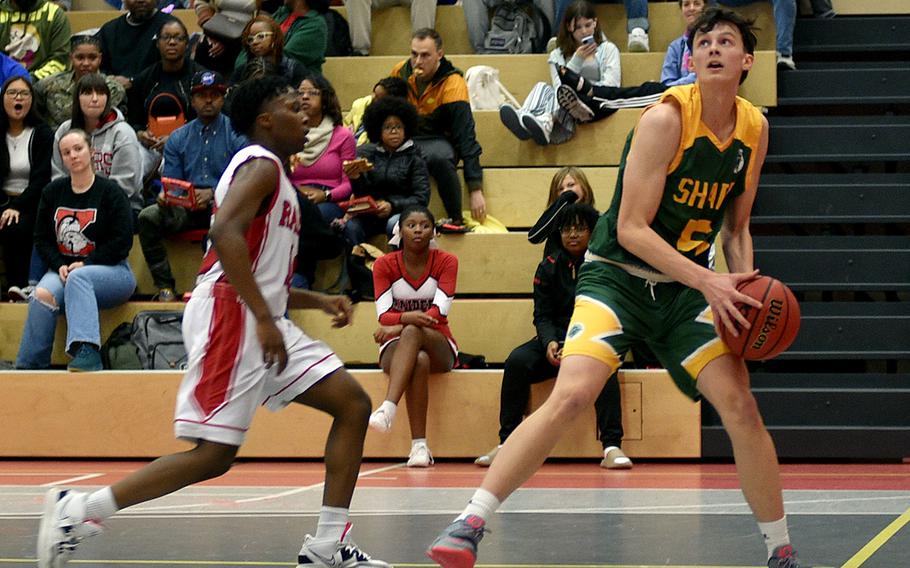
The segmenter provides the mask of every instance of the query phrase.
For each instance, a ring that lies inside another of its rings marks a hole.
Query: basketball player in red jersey
[[[347,298],[289,289],[300,229],[300,215],[296,193],[284,170],[289,157],[303,148],[309,126],[295,94],[281,78],[268,78],[238,86],[234,96],[233,128],[254,141],[234,157],[215,189],[216,211],[209,234],[211,242],[184,316],[183,331],[190,362],[178,394],[175,422],[176,436],[196,444],[190,451],[164,456],[115,484],[89,494],[53,488],[48,492],[38,538],[39,568],[64,567],[82,540],[102,532],[102,522],[120,509],[163,496],[195,483],[220,476],[229,470],[257,407],[264,404],[274,411],[296,402],[327,412],[334,419],[325,450],[326,476],[322,506],[315,536],[307,535],[298,557],[298,566],[388,568],[388,563],[372,560],[349,540],[348,509],[358,474],[371,403],[369,398],[326,344],[308,337],[284,315],[287,309],[318,308],[331,315],[336,328],[348,324],[352,310]]]

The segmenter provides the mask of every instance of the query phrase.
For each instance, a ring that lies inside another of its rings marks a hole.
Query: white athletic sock
[[[418,445],[422,445],[426,446],[427,444],[427,439],[425,438],[415,438],[413,439],[412,440],[412,449]]]
[[[790,543],[786,515],[779,520],[770,522],[758,522],[759,528],[763,536],[768,552],[769,559],[777,547]]]
[[[119,509],[110,486],[109,486],[91,493],[86,500],[86,504],[85,519],[87,519],[101,522],[105,520],[116,513]]]
[[[349,509],[345,508],[322,506],[320,512],[316,533],[314,537],[315,540],[323,540],[327,539],[337,543],[342,537],[349,518]]]
[[[472,515],[480,516],[485,521],[497,510],[501,503],[497,497],[485,489],[479,488],[475,492],[469,503],[461,515],[455,519],[460,520]]]

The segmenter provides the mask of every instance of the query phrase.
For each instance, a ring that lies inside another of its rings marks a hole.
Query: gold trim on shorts
[[[615,349],[604,339],[624,333],[622,325],[614,310],[604,303],[588,296],[579,295],[576,299],[563,350],[563,357],[570,355],[585,355],[591,357],[608,365],[615,371],[620,367],[621,361]]]
[[[682,361],[681,365],[690,375],[693,379],[693,381],[697,381],[699,375],[704,368],[712,361],[728,353],[732,353],[728,346],[722,341],[720,337],[716,337],[697,349]],[[709,305],[695,318],[697,322],[714,325],[713,313]]]

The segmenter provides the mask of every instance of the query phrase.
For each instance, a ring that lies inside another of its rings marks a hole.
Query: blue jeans
[[[766,0],[771,2],[772,4],[776,28],[776,50],[783,56],[792,56],[793,38],[794,27],[797,14],[797,7],[796,0]],[[766,1],[764,0],[717,0],[719,4],[729,7],[741,7],[759,1]]]
[[[647,0],[595,0],[594,3],[618,3],[622,1],[625,7],[627,19],[627,32],[631,32],[635,28],[642,28],[646,33],[649,29],[648,12]],[[557,36],[566,8],[575,0],[555,0],[556,22],[553,28],[553,36]]]
[[[61,309],[65,313],[67,324],[66,352],[70,352],[74,342],[82,342],[101,346],[99,315],[99,310],[118,306],[128,301],[136,286],[135,278],[126,260],[116,265],[88,265],[75,270],[69,275],[65,284],[56,271],[48,271],[37,284],[37,288],[49,291],[55,299],[56,306],[51,307],[37,300],[37,293],[30,299],[27,318],[15,366],[21,369],[42,369],[50,366],[57,319]]]

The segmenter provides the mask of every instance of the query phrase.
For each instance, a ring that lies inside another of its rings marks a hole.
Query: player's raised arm
[[[751,212],[758,189],[760,174],[767,152],[769,132],[769,125],[767,119],[762,116],[762,131],[756,154],[750,162],[749,170],[747,174],[747,185],[745,191],[732,202],[727,211],[721,233],[721,241],[728,269],[732,273],[751,273],[754,269],[753,245],[750,230],[750,222]]]
[[[281,314],[272,314],[253,276],[251,261],[245,236],[254,218],[264,211],[272,194],[278,186],[279,173],[277,165],[269,159],[253,159],[238,168],[223,201],[220,205],[210,228],[209,235],[227,278],[256,318],[258,336],[263,349],[263,356],[267,367],[278,362],[279,370],[283,369],[288,359],[281,334],[275,325],[273,317]]]

